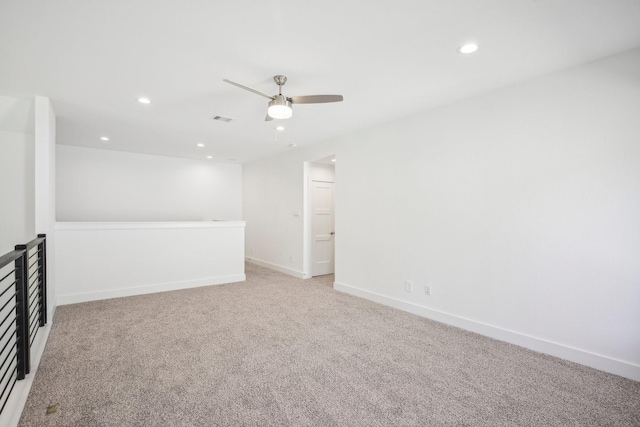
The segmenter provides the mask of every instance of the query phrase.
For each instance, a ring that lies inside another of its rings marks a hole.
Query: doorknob
[[[334,233],[333,231],[329,234],[334,235],[335,235],[335,231]]]

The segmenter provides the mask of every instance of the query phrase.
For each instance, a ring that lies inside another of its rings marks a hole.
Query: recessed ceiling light
[[[476,52],[479,48],[477,44],[473,43],[469,43],[462,45],[458,48],[458,52],[464,54],[470,54]]]
[[[210,159],[214,158],[210,155],[205,157],[208,159]]]
[[[152,102],[147,98],[143,97],[139,97],[141,98],[138,98],[138,102],[144,104],[149,104]]]
[[[279,124],[276,128],[276,130],[280,131],[284,131],[285,130],[284,126],[280,125]]]
[[[202,143],[199,143],[198,142],[197,147],[203,147],[206,146]]]
[[[105,136],[104,136],[100,138],[102,141],[109,141],[109,138]]]

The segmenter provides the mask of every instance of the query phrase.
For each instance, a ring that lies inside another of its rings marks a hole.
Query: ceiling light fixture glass
[[[214,158],[210,155],[205,157],[208,159],[210,159]]]
[[[269,102],[268,110],[268,114],[271,118],[276,119],[287,119],[292,117],[292,111],[291,102],[282,95],[276,95],[275,99]]]
[[[206,146],[202,143],[199,143],[198,142],[197,147],[203,147]]]
[[[479,48],[477,44],[473,43],[468,43],[463,45],[458,48],[458,52],[462,54],[470,54],[476,52]]]
[[[147,98],[143,97],[139,97],[141,98],[138,98],[138,102],[144,104],[149,104],[152,102]]]
[[[104,136],[100,138],[102,141],[109,141],[109,138],[105,136]]]

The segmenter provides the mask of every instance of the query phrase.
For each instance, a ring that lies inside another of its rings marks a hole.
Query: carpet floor
[[[19,426],[482,426],[640,426],[640,383],[511,345],[334,291],[331,276],[302,280],[248,264],[246,282],[62,306],[58,307],[52,329]],[[55,404],[60,409],[47,416],[47,408]]]

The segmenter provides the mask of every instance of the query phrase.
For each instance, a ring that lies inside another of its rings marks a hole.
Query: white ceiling
[[[479,94],[640,46],[640,0],[379,0],[255,0],[251,1],[179,0],[0,0],[0,95],[27,99],[35,95],[50,96],[58,118],[57,143],[201,159],[210,154],[214,160],[244,162],[304,145],[318,142],[350,131]],[[226,77],[268,93],[278,92],[272,76],[283,73],[289,79],[283,91],[284,95],[343,94],[343,103],[294,106],[294,117],[284,122],[286,129],[276,140],[275,122],[264,122],[268,100],[223,82]],[[456,53],[457,46],[469,40],[478,41],[481,50],[467,57]],[[232,117],[231,124],[211,121],[213,115]],[[151,98],[151,105],[140,105],[135,99],[143,95]],[[107,144],[98,139],[104,135],[111,137]],[[206,144],[206,148],[196,148],[198,141]]]

